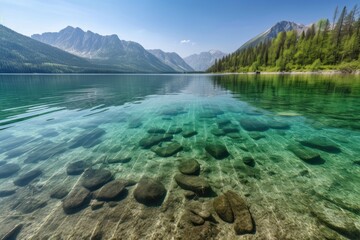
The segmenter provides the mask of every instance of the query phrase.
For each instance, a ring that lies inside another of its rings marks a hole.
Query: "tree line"
[[[239,50],[216,61],[214,65],[207,70],[210,72],[238,72],[261,71],[313,71],[320,70],[335,69],[349,72],[360,69],[360,22],[359,9],[356,5],[349,11],[345,5],[340,12],[337,7],[331,23],[329,19],[322,19],[315,24],[311,25],[306,31],[299,33],[295,30],[287,32],[280,32],[275,39],[263,42],[258,45],[241,50]]]

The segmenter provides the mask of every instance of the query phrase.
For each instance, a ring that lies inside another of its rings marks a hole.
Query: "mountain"
[[[281,32],[286,32],[290,31],[295,30],[300,34],[308,29],[308,27],[302,24],[298,24],[293,22],[287,21],[282,21],[277,23],[269,29],[251,39],[241,46],[237,51],[239,51],[245,49],[249,47],[255,46],[261,43],[261,42],[265,42],[272,39],[276,38],[277,34]]]
[[[218,50],[211,50],[207,52],[202,52],[198,54],[194,54],[184,58],[185,62],[189,65],[196,71],[205,71],[211,66],[214,64],[216,59],[219,59],[225,56],[226,56],[226,54]]]
[[[120,40],[118,36],[116,35],[103,36],[90,31],[84,32],[82,29],[69,26],[58,32],[51,32],[40,34],[35,34],[31,36],[34,39],[58,48],[78,56],[86,58],[92,62],[98,64],[110,66],[114,67],[121,71],[128,72],[174,72],[175,70],[162,62],[153,55],[145,50],[141,45],[135,42]]]
[[[49,72],[55,73],[70,72],[96,72],[105,70],[106,69],[100,70],[98,66],[92,64],[87,60],[43,43],[37,41],[16,32],[0,24],[0,72],[7,73],[32,73],[36,72],[40,73]]]
[[[177,53],[173,52],[165,52],[159,49],[154,49],[152,50],[146,50],[149,52],[159,59],[160,61],[169,66],[178,72],[192,72],[195,70],[187,64]]]

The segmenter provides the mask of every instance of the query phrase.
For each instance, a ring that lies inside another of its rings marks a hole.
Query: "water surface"
[[[254,233],[245,235],[243,239],[359,239],[360,227],[360,76],[329,76],[313,75],[300,76],[195,75],[1,75],[0,80],[0,164],[14,164],[20,169],[0,178],[0,237],[16,227],[19,239],[169,239],[236,239],[233,224],[223,222],[214,211],[212,203],[215,196],[232,189],[246,201],[256,226]],[[136,185],[126,186],[127,194],[117,199],[106,201],[99,210],[91,207],[96,201],[92,200],[74,213],[64,213],[62,199],[53,198],[53,192],[70,191],[80,185],[84,174],[74,175],[67,173],[68,165],[83,160],[88,168],[109,170],[115,179],[131,180],[135,183],[145,176],[156,179],[164,185],[167,192],[162,202],[156,206],[147,206],[136,201],[133,195]],[[200,175],[210,184],[214,194],[189,200],[184,197],[184,190],[176,184],[174,176],[179,173],[178,166],[183,159],[196,159],[201,165]],[[154,135],[147,132],[151,128],[163,129],[166,133],[178,127],[182,130],[171,134],[173,139],[163,140],[148,148],[141,146],[141,140]],[[214,219],[196,227],[187,220],[191,208],[200,208],[212,213]],[[210,143],[225,146],[230,155],[219,160],[204,150]],[[170,156],[159,156],[154,149],[166,146],[171,142],[182,146]],[[294,151],[294,146],[309,154],[317,154],[319,158],[307,161]],[[23,184],[15,184],[19,177],[34,170],[40,172]],[[183,136],[188,131],[197,131],[188,137]],[[243,159],[254,159],[251,164]]]

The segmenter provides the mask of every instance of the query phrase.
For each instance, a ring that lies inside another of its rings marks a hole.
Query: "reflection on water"
[[[360,78],[356,76],[310,76],[186,75],[1,75],[0,80],[0,211],[0,236],[21,239],[165,239],[171,238],[186,239],[231,239],[244,234],[250,239],[357,239],[360,234],[360,161],[359,157],[360,147]]]

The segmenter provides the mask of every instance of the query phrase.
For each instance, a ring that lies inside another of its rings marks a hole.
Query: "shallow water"
[[[0,165],[0,171],[10,164],[15,165],[0,178],[0,236],[11,233],[21,239],[236,239],[234,225],[222,221],[213,208],[212,200],[228,190],[236,191],[246,202],[256,227],[251,234],[244,234],[241,239],[360,239],[360,76],[317,76],[171,75],[1,75],[0,80]],[[153,206],[141,204],[132,196],[137,185],[129,184],[120,198],[95,202],[96,193],[86,202],[74,212],[65,213],[61,199],[53,198],[53,192],[68,192],[83,184],[84,173],[70,176],[67,172],[68,164],[83,160],[86,168],[109,170],[114,178],[138,182],[144,176],[158,180],[165,186],[166,196]],[[196,159],[201,166],[200,174],[210,185],[213,193],[190,200],[184,197],[184,191],[173,178],[179,173],[178,164],[185,159]],[[189,221],[189,210],[196,208],[211,212],[213,218],[198,227]],[[205,148],[211,144],[224,145],[229,154],[216,158]],[[165,138],[163,134],[146,133],[151,128],[159,128],[166,132],[181,127]],[[145,147],[141,140],[150,136],[161,136],[160,140]],[[20,181],[19,176],[36,169],[30,178]],[[178,143],[173,151],[168,148],[169,142]]]

